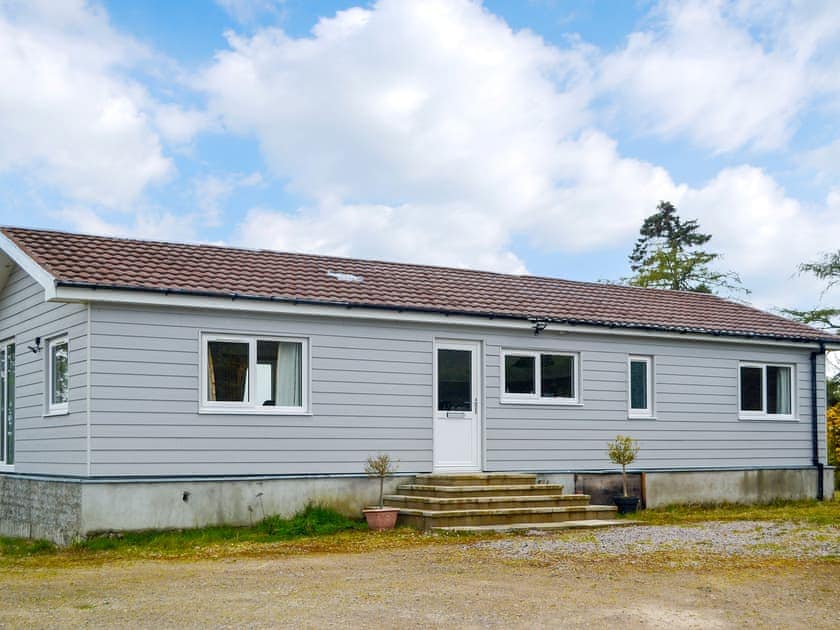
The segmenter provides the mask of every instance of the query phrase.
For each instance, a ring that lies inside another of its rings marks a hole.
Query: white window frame
[[[45,344],[46,373],[46,385],[45,416],[61,415],[65,415],[69,413],[70,389],[70,354],[69,335],[65,334],[48,339]],[[52,351],[53,347],[64,342],[67,346],[67,351],[68,359],[67,363],[68,375],[68,383],[67,402],[61,403],[53,403],[53,372],[54,368]]]
[[[797,420],[797,406],[796,393],[798,389],[798,375],[794,364],[767,362],[741,361],[738,365],[738,372],[737,377],[738,381],[737,400],[738,417],[742,420],[752,420],[756,419],[767,420]],[[767,404],[768,392],[766,375],[767,367],[776,367],[789,368],[791,372],[790,393],[790,402],[791,412],[787,414],[775,414],[767,413]],[[760,368],[762,373],[762,411],[746,411],[741,409],[741,371],[743,367]]]
[[[291,337],[267,335],[246,335],[219,333],[204,333],[200,334],[200,390],[199,413],[218,414],[294,415],[311,415],[309,406],[311,381],[310,366],[310,341],[308,337]],[[264,406],[256,402],[257,376],[257,341],[301,343],[301,405],[296,407],[288,406]],[[214,342],[247,343],[249,348],[248,402],[222,401],[208,401],[207,362],[208,344]]]
[[[630,355],[627,362],[628,412],[628,418],[643,418],[650,419],[654,417],[654,381],[653,376],[654,364],[652,356],[638,355]],[[646,364],[646,383],[647,407],[638,409],[632,407],[632,371],[631,367],[634,362],[642,362]]]
[[[0,472],[14,472],[15,468],[14,464],[9,464],[6,459],[8,448],[7,444],[0,454]],[[6,364],[0,365],[0,370],[7,370],[9,347],[16,347],[14,338],[0,339],[0,346],[5,349]],[[5,397],[0,398],[7,409],[8,403],[7,396],[15,397],[15,391],[8,388],[8,371],[4,383],[6,388]],[[5,418],[0,424],[0,431],[2,431],[7,439],[8,435],[6,423],[8,419],[5,415],[6,408],[0,411],[0,416]],[[14,434],[12,434],[12,440],[14,440]]]
[[[500,402],[504,404],[570,405],[581,406],[580,377],[580,354],[575,352],[546,350],[528,350],[506,349],[502,348],[500,355]],[[541,355],[564,356],[573,358],[573,381],[574,396],[570,398],[558,397],[541,397]],[[533,357],[535,365],[535,392],[531,394],[515,394],[506,392],[505,375],[506,356],[527,357]]]

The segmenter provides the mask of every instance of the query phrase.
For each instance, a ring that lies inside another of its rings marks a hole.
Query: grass
[[[96,563],[128,559],[186,559],[310,553],[349,553],[388,549],[395,549],[455,541],[465,543],[511,535],[488,533],[427,533],[405,528],[384,532],[370,532],[363,521],[348,518],[328,508],[312,505],[287,520],[273,515],[249,527],[219,526],[196,529],[140,532],[95,536],[66,548],[59,548],[48,542],[0,537],[0,565],[64,565],[68,563]],[[767,505],[683,505],[643,511],[629,516],[634,520],[653,525],[745,520],[797,522],[816,526],[840,524],[840,500],[828,502],[804,501],[775,502]]]
[[[840,525],[840,501],[836,500],[820,502],[814,500],[802,501],[775,501],[769,504],[755,505],[729,504],[703,505],[686,504],[646,510],[629,516],[634,520],[655,525],[678,524],[688,524],[706,521],[723,521],[756,520],[797,522],[815,525]]]
[[[348,518],[331,509],[310,504],[302,511],[287,520],[278,516],[270,516],[250,527],[220,526],[206,527],[197,529],[133,532],[116,535],[96,536],[75,544],[73,549],[87,552],[140,549],[162,552],[177,552],[226,543],[267,543],[333,535],[342,532],[368,529],[363,521]]]
[[[57,548],[54,544],[48,541],[40,540],[34,540],[15,538],[0,537],[0,557],[4,557],[15,558],[48,554],[55,552]]]

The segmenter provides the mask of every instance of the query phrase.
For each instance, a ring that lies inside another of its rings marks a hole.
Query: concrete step
[[[563,495],[564,486],[560,484],[530,484],[488,485],[467,486],[457,485],[453,486],[435,485],[407,484],[398,487],[399,494],[407,496],[419,496],[448,498],[481,496],[486,497],[505,496],[540,495]]]
[[[584,506],[589,505],[589,495],[565,495],[525,495],[452,497],[448,498],[422,496],[390,495],[384,497],[385,505],[393,507],[431,511],[443,511],[481,509],[521,508],[532,507],[561,507]]]
[[[616,507],[583,505],[566,507],[528,507],[488,509],[444,510],[429,510],[401,508],[398,523],[425,530],[437,527],[455,527],[489,525],[504,526],[531,523],[549,523],[576,520],[587,520],[611,518],[617,511]]]
[[[433,531],[485,532],[528,531],[536,530],[543,531],[548,531],[574,529],[588,529],[610,527],[615,527],[638,524],[640,521],[611,519],[588,519],[586,520],[576,520],[560,522],[526,523],[507,525],[454,526],[450,527],[432,527]]]
[[[536,474],[518,473],[434,473],[430,474],[420,474],[415,476],[415,483],[421,485],[444,486],[470,486],[493,485],[531,485],[536,484]]]

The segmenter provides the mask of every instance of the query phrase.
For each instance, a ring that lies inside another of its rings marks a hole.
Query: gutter
[[[817,357],[826,353],[826,346],[824,342],[820,341],[819,350],[810,353],[811,391],[812,423],[812,464],[816,467],[817,473],[817,500],[821,501],[824,500],[824,465],[821,460],[819,450],[819,418],[817,380]]]
[[[124,291],[132,293],[147,293],[191,297],[225,299],[268,303],[351,309],[365,309],[403,313],[412,313],[479,318],[494,320],[527,322],[542,329],[549,324],[565,326],[590,326],[602,328],[659,333],[692,334],[721,338],[748,339],[758,341],[777,341],[808,344],[820,343],[822,348],[827,340],[812,337],[720,330],[709,328],[648,324],[603,320],[547,317],[524,314],[475,311],[406,305],[391,305],[375,303],[321,300],[306,298],[294,298],[275,296],[261,296],[233,293],[223,293],[201,290],[154,288],[125,285],[112,285],[56,280],[55,288],[79,289],[93,291]],[[64,296],[56,295],[60,299]]]

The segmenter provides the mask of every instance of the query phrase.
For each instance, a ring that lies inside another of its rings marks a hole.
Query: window
[[[14,428],[15,406],[15,344],[9,341],[0,342],[0,465],[11,466],[14,462]]]
[[[307,408],[307,341],[303,339],[237,337],[217,335],[203,335],[202,367],[203,379],[202,410],[221,412],[304,413]]]
[[[780,418],[793,418],[793,383],[794,371],[792,366],[786,365],[761,364],[753,363],[741,363],[739,370],[739,404],[740,416],[746,418],[757,417]]]
[[[577,354],[524,351],[502,350],[503,389],[501,398],[502,402],[537,402],[551,404],[578,403],[577,388]]]
[[[69,345],[67,337],[51,339],[47,344],[47,359],[48,363],[47,376],[48,383],[47,392],[47,414],[60,414],[68,412],[69,402]]]
[[[629,417],[653,417],[652,361],[651,357],[631,356],[628,361],[629,395]]]

